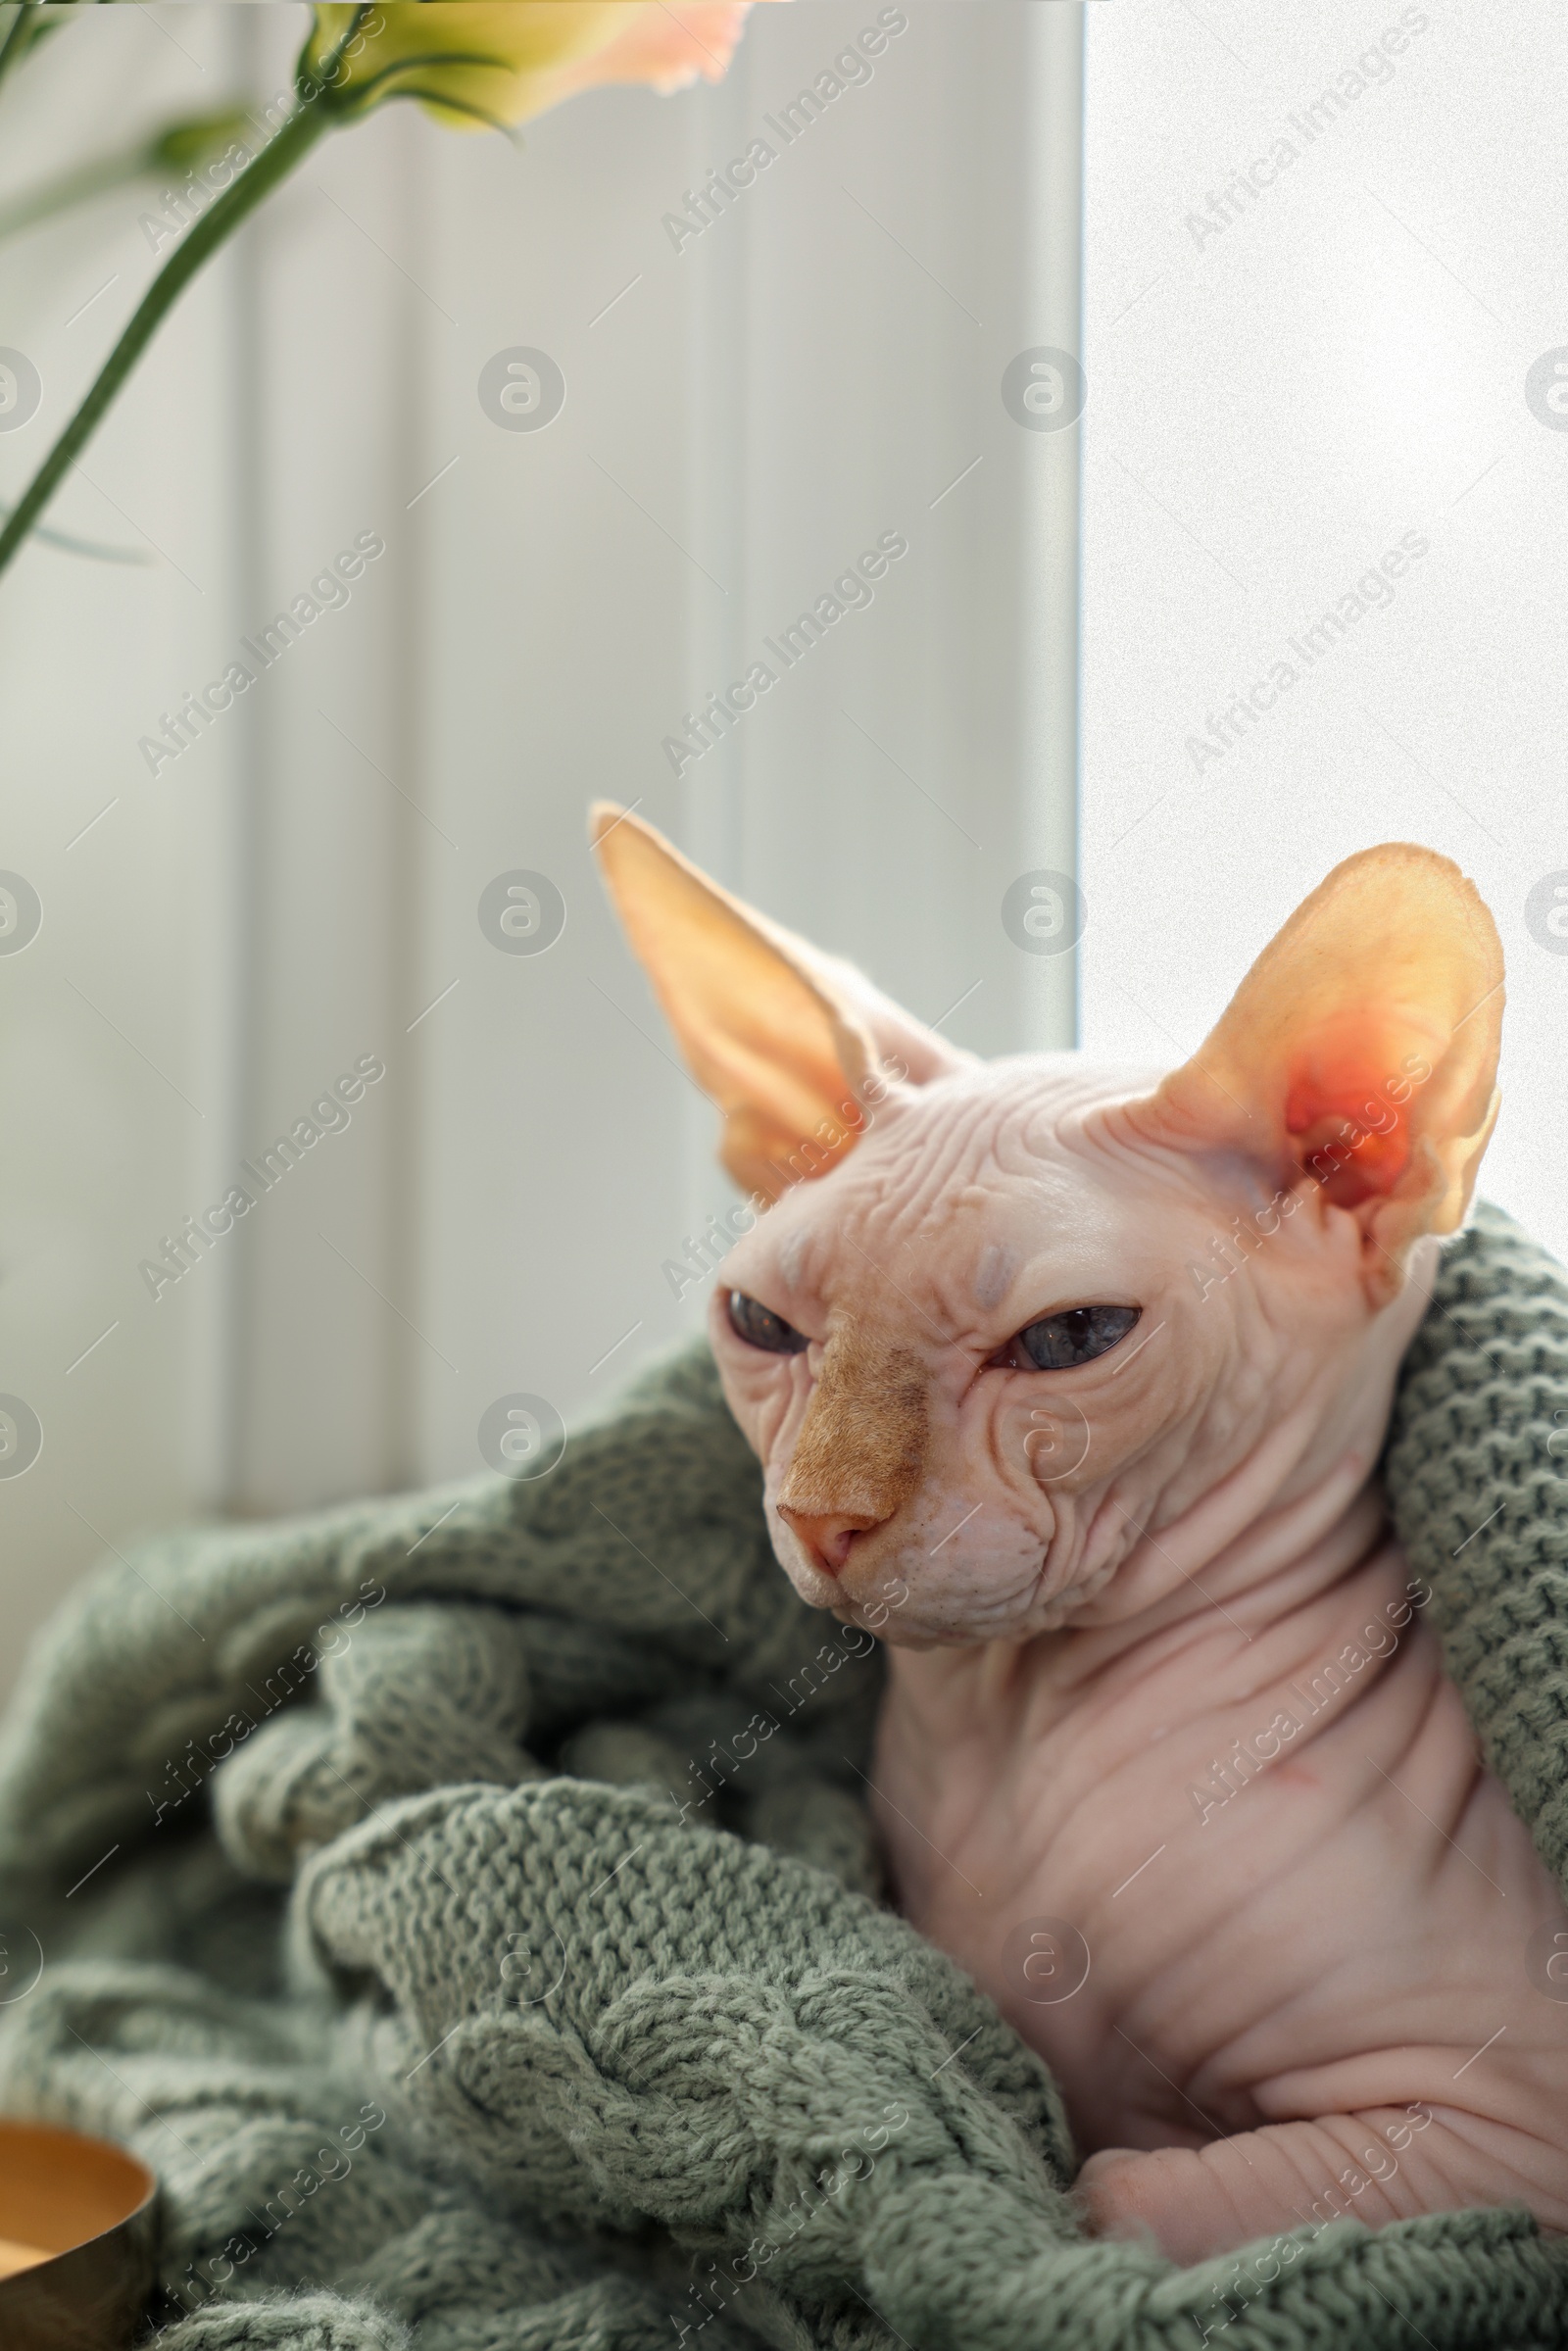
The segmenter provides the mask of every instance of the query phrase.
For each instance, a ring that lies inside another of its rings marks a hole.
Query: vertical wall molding
[[[207,1006],[202,1039],[202,1096],[209,1106],[201,1137],[197,1191],[204,1201],[220,1199],[255,1141],[255,1093],[263,1005],[261,959],[263,833],[269,764],[266,714],[259,696],[242,698],[232,710],[233,748],[222,789],[212,796],[205,813],[205,874],[193,914],[193,962],[206,984],[192,993]],[[266,213],[249,220],[214,266],[224,281],[225,399],[220,422],[228,560],[223,585],[226,637],[234,643],[263,609],[265,522],[269,479],[275,461],[263,401],[263,250],[268,228]],[[253,1403],[257,1266],[249,1251],[236,1248],[213,1255],[193,1303],[187,1412],[191,1492],[202,1508],[224,1512],[239,1503],[245,1485],[245,1428]],[[260,95],[269,87],[262,13],[233,9],[221,24],[222,65],[235,87]]]
[[[419,288],[429,282],[433,260],[429,233],[430,174],[421,120],[408,107],[397,110],[394,157],[397,245],[410,277],[391,290],[392,427],[388,444],[388,514],[396,514],[400,560],[391,578],[387,625],[392,772],[399,788],[386,810],[389,829],[388,933],[381,961],[389,1065],[386,1140],[386,1224],[381,1283],[392,1302],[379,1317],[388,1370],[384,1481],[395,1486],[416,1483],[421,1465],[420,1404],[423,1388],[416,1336],[403,1316],[416,1312],[427,1279],[425,1161],[420,1127],[427,1112],[426,1033],[416,1026],[430,970],[431,895],[422,874],[428,792],[429,598],[436,591],[427,504],[417,493],[434,468],[428,426],[430,304]]]
[[[1023,710],[1023,861],[1080,877],[1080,822],[1082,494],[1081,429],[1041,437],[1039,471],[1032,485],[1027,537],[1037,560],[1021,568],[1019,603],[1019,688]],[[1085,356],[1083,274],[1085,43],[1086,7],[1059,3],[1024,9],[1028,63],[1023,76],[1032,132],[1025,145],[1028,183],[1026,274],[1035,291],[1038,342],[1069,351],[1083,364]],[[1080,954],[1037,964],[1022,1009],[1020,1042],[1036,1048],[1076,1046],[1080,1038]]]

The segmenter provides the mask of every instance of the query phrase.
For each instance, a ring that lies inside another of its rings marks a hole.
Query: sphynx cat
[[[1198,1054],[1148,1080],[1063,1053],[981,1062],[901,1012],[858,975],[722,893],[636,817],[601,803],[592,827],[607,885],[695,1075],[722,1110],[724,1167],[765,1211],[722,1264],[710,1328],[728,1404],[763,1465],[771,1543],[801,1596],[890,1644],[872,1782],[898,1905],[975,1979],[1054,2072],[1087,2161],[1076,2189],[1092,2230],[1152,2239],[1183,2263],[1349,2212],[1368,2224],[1468,2206],[1523,2204],[1551,2231],[1568,2229],[1568,2007],[1527,1964],[1527,1945],[1568,1954],[1568,1909],[1500,1783],[1487,1773],[1374,1478],[1400,1358],[1423,1316],[1443,1237],[1460,1227],[1494,1116],[1503,968],[1494,925],[1470,882],[1435,852],[1388,844],[1339,864],[1261,955]]]

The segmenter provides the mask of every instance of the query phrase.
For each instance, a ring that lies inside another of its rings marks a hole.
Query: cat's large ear
[[[693,1075],[724,1113],[721,1160],[741,1189],[775,1200],[796,1179],[827,1173],[858,1138],[875,1103],[964,1065],[973,1058],[903,1013],[849,965],[827,956],[729,896],[636,816],[601,801],[590,810],[590,832],[610,895],[665,1011]]]
[[[1503,1001],[1503,961],[1495,925],[1475,888],[1450,860],[1421,846],[1387,844],[1350,857],[1332,871],[1259,955],[1203,1047],[1145,1100],[1125,1106],[1136,1129],[1176,1148],[1238,1153],[1254,1161],[1273,1185],[1291,1190],[1308,1180],[1360,1222],[1367,1292],[1380,1304],[1398,1291],[1409,1247],[1419,1235],[1452,1233],[1462,1221],[1497,1109],[1496,1078]]]

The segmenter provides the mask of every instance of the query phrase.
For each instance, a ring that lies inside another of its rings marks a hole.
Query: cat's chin
[[[908,1635],[891,1642],[881,1636],[887,1647],[908,1654],[925,1654],[945,1649],[951,1646],[959,1645],[940,1636],[928,1636]]]
[[[891,1620],[871,1624],[853,1608],[835,1608],[831,1612],[836,1621],[851,1629],[873,1633],[875,1638],[889,1647],[923,1652],[938,1648],[974,1646],[976,1637],[960,1631],[927,1630],[894,1625]],[[880,1618],[882,1611],[872,1612]]]
[[[829,1613],[844,1627],[869,1634],[887,1647],[906,1651],[963,1650],[1028,1639],[1028,1632],[1010,1627],[976,1623],[945,1623],[910,1618],[900,1611],[900,1603],[871,1599],[830,1607]]]
[[[1033,1598],[1027,1605],[953,1621],[934,1621],[907,1608],[873,1599],[837,1605],[823,1602],[838,1623],[869,1633],[890,1648],[923,1652],[941,1649],[956,1651],[997,1646],[1022,1646],[1040,1637],[1069,1630],[1081,1621],[1084,1608],[1113,1579],[1114,1567],[1107,1566],[1047,1599]]]

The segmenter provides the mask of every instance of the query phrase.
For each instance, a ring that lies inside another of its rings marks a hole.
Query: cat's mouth
[[[836,1513],[811,1514],[779,1505],[788,1484],[776,1469],[767,1481],[766,1511],[774,1553],[799,1595],[808,1605],[896,1647],[973,1646],[1030,1639],[1051,1621],[1063,1514],[1036,1492],[1022,1498],[958,1476],[938,1477],[879,1524],[844,1503]]]

